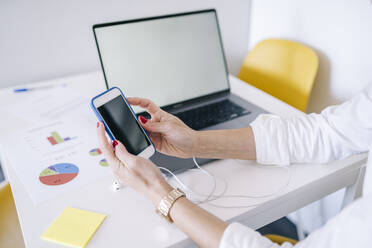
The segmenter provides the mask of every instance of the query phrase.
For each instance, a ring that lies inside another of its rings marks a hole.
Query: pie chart
[[[104,167],[108,167],[108,163],[106,159],[103,159],[99,161],[99,165],[103,166]]]
[[[97,156],[103,153],[101,151],[99,148],[96,148],[91,150],[90,149],[89,154],[92,156]]]
[[[60,163],[48,167],[41,172],[39,176],[39,178],[40,182],[46,185],[54,186],[55,185],[61,185],[67,183],[72,180],[77,176],[79,172],[79,168],[75,165],[70,163]]]

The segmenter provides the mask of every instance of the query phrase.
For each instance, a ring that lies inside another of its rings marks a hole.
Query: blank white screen
[[[95,28],[96,36],[106,77],[109,87],[117,86],[128,96],[135,96],[150,99],[160,106],[168,105],[228,89],[227,75],[214,11],[195,14],[164,18]],[[138,107],[133,110],[139,112]]]

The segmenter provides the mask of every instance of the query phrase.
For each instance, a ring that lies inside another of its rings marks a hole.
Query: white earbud
[[[122,186],[120,182],[118,181],[114,181],[113,186],[112,184],[112,189],[115,193],[116,192],[120,190]]]

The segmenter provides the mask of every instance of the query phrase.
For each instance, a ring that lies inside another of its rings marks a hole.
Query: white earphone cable
[[[220,178],[224,183],[224,187],[223,191],[219,194],[215,194],[217,186],[217,177],[212,173],[201,167],[197,162],[195,157],[193,157],[193,161],[198,170],[205,174],[213,179],[213,187],[210,193],[206,195],[199,192],[193,190],[184,183],[172,172],[168,169],[164,167],[160,167],[158,168],[168,173],[171,177],[175,179],[182,189],[193,194],[198,196],[205,197],[205,199],[198,201],[194,201],[194,203],[199,204],[205,203],[215,207],[222,208],[247,208],[256,206],[261,204],[259,203],[246,205],[232,206],[226,206],[213,203],[211,202],[218,199],[223,198],[240,198],[259,199],[266,198],[277,194],[281,192],[286,189],[289,184],[291,177],[291,171],[288,167],[280,166],[272,166],[268,165],[262,166],[249,165],[254,166],[258,168],[283,168],[287,170],[287,179],[285,185],[274,192],[269,194],[257,196],[241,195],[237,194],[231,195],[227,195],[225,194],[228,188],[228,183],[224,178]],[[238,162],[242,164],[239,160],[234,160]]]

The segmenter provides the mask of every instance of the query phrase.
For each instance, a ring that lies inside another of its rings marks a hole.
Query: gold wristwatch
[[[170,210],[173,205],[178,199],[182,197],[186,197],[185,193],[181,190],[177,188],[178,189],[174,189],[167,194],[166,196],[162,198],[157,207],[156,212],[160,215],[170,223],[173,223],[173,221],[170,217],[169,214]]]

